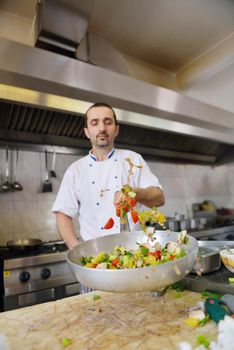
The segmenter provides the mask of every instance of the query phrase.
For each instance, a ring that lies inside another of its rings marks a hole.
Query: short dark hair
[[[87,127],[87,115],[90,109],[97,107],[106,107],[110,109],[113,113],[114,121],[116,125],[118,124],[116,114],[114,110],[111,106],[106,103],[102,102],[98,102],[89,107],[85,114],[85,127]]]

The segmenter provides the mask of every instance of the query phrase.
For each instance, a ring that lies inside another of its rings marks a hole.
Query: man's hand
[[[155,207],[159,207],[165,204],[165,199],[163,191],[158,187],[152,186],[145,188],[135,188],[131,189],[136,193],[136,201],[150,208]]]
[[[115,207],[117,207],[123,203],[125,200],[126,202],[126,196],[121,190],[116,192],[115,191],[114,198],[114,203]]]

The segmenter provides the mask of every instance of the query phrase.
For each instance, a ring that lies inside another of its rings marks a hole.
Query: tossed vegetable
[[[138,268],[157,265],[172,261],[173,260],[178,259],[186,255],[185,251],[179,244],[175,242],[171,242],[174,248],[173,250],[168,250],[166,245],[163,249],[158,243],[153,247],[149,247],[145,245],[139,245],[139,248],[135,250],[128,250],[122,246],[116,246],[111,253],[101,252],[97,255],[92,257],[82,257],[81,261],[84,266],[89,268],[104,269],[125,269]]]

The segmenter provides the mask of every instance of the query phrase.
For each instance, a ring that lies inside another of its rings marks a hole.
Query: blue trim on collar
[[[109,153],[107,157],[109,159],[112,157],[115,151],[114,147]],[[97,157],[96,159],[95,155],[92,154],[92,150],[89,151],[89,156],[95,161],[97,161]]]
[[[112,150],[108,155],[108,159],[110,159],[114,153],[115,151],[114,147]]]

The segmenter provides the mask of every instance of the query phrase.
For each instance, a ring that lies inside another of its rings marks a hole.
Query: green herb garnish
[[[197,339],[197,343],[200,345],[204,345],[205,348],[208,348],[210,344],[210,340],[204,335],[200,335],[195,339]]]

